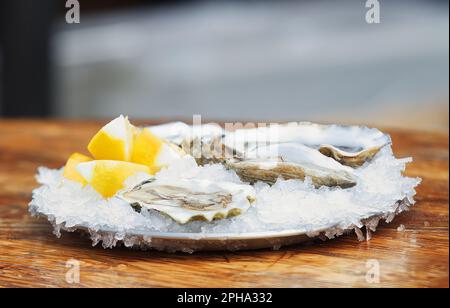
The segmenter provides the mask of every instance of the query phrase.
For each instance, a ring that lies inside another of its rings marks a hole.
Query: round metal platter
[[[89,230],[86,226],[79,225],[69,228],[61,226],[61,230],[72,232],[81,232],[89,234],[95,243],[101,242],[105,248],[123,244],[130,248],[145,249],[154,249],[162,251],[173,252],[180,251],[190,253],[197,251],[230,251],[247,250],[268,248],[273,249],[278,249],[281,247],[311,241],[318,238],[327,239],[324,235],[327,231],[333,230],[335,226],[314,230],[307,233],[305,231],[295,230],[269,231],[245,233],[219,233],[215,234],[197,233],[181,233],[167,232],[145,231],[140,230],[130,231],[122,237],[117,238],[118,230],[108,229],[104,229],[96,231]],[[393,214],[397,214],[411,205],[407,199],[405,199],[396,203],[395,213],[378,213],[369,217],[362,218],[362,222],[367,221],[371,228],[376,226],[370,225],[370,221],[384,219]],[[353,231],[355,227],[349,225],[347,229],[341,230],[340,234]],[[41,213],[35,211],[34,215],[47,218],[52,223],[52,219]]]
[[[268,248],[277,249],[284,246],[301,243],[312,239],[303,232],[294,230],[278,231],[279,232],[272,231],[251,233],[233,234],[229,233],[217,234],[209,234],[181,233],[159,232],[134,232],[126,236],[134,237],[139,244],[134,246],[143,249],[151,248],[158,250],[172,252],[180,251],[190,253],[196,251],[230,251],[247,250]],[[98,232],[103,236],[109,234],[114,234],[114,231],[105,231],[103,230]]]

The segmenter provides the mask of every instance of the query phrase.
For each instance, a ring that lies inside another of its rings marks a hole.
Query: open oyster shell
[[[274,183],[280,176],[286,179],[299,179],[303,180],[308,176],[316,186],[339,186],[343,188],[347,188],[356,185],[357,181],[352,168],[345,166],[313,149],[300,144],[290,143],[284,143],[282,144],[274,144],[266,146],[257,146],[246,154],[248,158],[228,160],[225,163],[228,167],[235,170],[242,180],[250,182],[255,182],[259,180],[270,183]]]
[[[240,129],[225,135],[223,143],[228,147],[240,148],[242,152],[253,148],[262,143],[272,144],[283,143],[294,143],[301,144],[320,151],[323,154],[332,158],[345,165],[353,167],[358,167],[370,160],[385,146],[392,143],[390,137],[377,129],[359,126],[323,125],[306,122],[294,122],[285,124],[276,124],[268,126],[251,129]]]
[[[204,125],[200,127],[193,127],[179,122],[150,127],[154,133],[182,147],[198,159],[200,163],[205,163],[221,161],[223,153],[241,153],[251,150],[259,144],[298,143],[318,150],[323,154],[332,158],[345,165],[353,167],[359,167],[371,159],[385,146],[391,144],[391,138],[377,129],[359,126],[325,125],[303,122],[293,122],[285,124],[274,124],[262,127],[245,129],[238,129],[234,131],[226,131],[212,125]],[[214,147],[217,151],[217,143],[222,143],[221,151],[204,156],[200,151],[207,152],[211,148],[210,153]]]
[[[178,223],[183,224],[195,220],[200,220],[211,221],[236,216],[246,211],[255,199],[255,193],[253,188],[249,185],[238,184],[226,182],[190,179],[176,180],[149,179],[131,189],[120,194],[119,197],[128,202],[137,210],[145,209],[158,211],[170,217]]]
[[[182,126],[182,130],[173,129],[168,137],[196,159],[200,165],[211,163],[222,163],[237,172],[244,181],[255,182],[259,180],[272,183],[280,176],[286,179],[303,179],[309,176],[316,186],[339,186],[345,188],[354,186],[357,182],[351,168],[358,168],[371,159],[385,146],[391,144],[390,137],[378,130],[361,126],[322,125],[306,122],[293,122],[285,124],[274,124],[256,128],[238,129],[234,131],[224,131],[217,127],[192,127],[190,131],[188,125]],[[268,149],[272,152],[276,148],[278,154],[261,157],[252,155]],[[154,130],[159,131],[157,126]]]

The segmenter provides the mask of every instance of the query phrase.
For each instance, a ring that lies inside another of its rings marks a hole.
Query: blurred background
[[[258,121],[306,120],[322,122],[357,123],[380,126],[449,131],[449,32],[448,1],[428,0],[407,1],[381,0],[381,24],[368,24],[365,19],[367,9],[365,0],[332,1],[323,0],[279,1],[218,1],[80,0],[80,24],[67,24],[66,18],[66,0],[2,0],[0,6],[0,115],[6,117],[111,118],[123,113],[135,118],[192,120],[192,114],[200,114],[207,120]]]

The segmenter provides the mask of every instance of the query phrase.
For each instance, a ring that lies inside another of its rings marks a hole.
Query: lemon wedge
[[[133,146],[131,154],[131,160],[132,162],[145,165],[149,167],[151,174],[158,172],[161,168],[169,165],[169,164],[183,156],[183,152],[175,146],[172,145],[158,138],[149,129],[143,128],[145,129],[136,130],[133,142]]]
[[[63,175],[66,178],[70,180],[82,183],[83,185],[87,184],[86,180],[84,179],[76,169],[76,167],[79,163],[91,161],[92,159],[89,157],[85,155],[78,153],[73,153],[69,158],[64,168]]]
[[[130,124],[127,117],[121,115],[107,124],[93,137],[88,146],[88,150],[96,160],[112,160],[129,161],[131,154],[133,138],[133,133],[135,132],[136,128]]]
[[[80,163],[76,166],[76,169],[86,182],[86,183],[91,185],[94,189],[104,197],[109,198],[115,195],[119,190],[123,189],[125,180],[138,173],[149,173],[150,171],[148,166],[128,162],[108,160],[97,160],[93,161]]]
[[[96,160],[113,160],[131,162],[147,166],[152,175],[175,160],[183,157],[183,151],[177,147],[157,137],[147,128],[142,129],[134,126],[128,121],[128,118],[121,115],[106,125],[93,137],[88,146],[88,150]]]

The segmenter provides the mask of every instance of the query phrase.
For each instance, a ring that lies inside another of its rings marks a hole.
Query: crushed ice
[[[94,245],[100,242],[106,247],[114,247],[119,241],[128,247],[143,245],[142,240],[132,235],[141,232],[188,232],[200,236],[205,233],[238,233],[292,230],[303,232],[311,236],[334,238],[353,228],[361,241],[365,238],[361,228],[366,226],[368,239],[376,228],[381,217],[389,222],[399,213],[414,203],[415,187],[420,183],[420,179],[402,176],[405,166],[412,159],[396,159],[393,155],[391,148],[386,147],[377,154],[373,161],[356,170],[358,185],[349,189],[323,187],[316,189],[308,179],[304,182],[297,180],[279,180],[272,186],[260,182],[255,184],[257,201],[247,212],[234,218],[215,221],[211,223],[196,221],[181,225],[156,212],[147,212],[137,213],[125,202],[116,198],[105,200],[89,186],[83,187],[79,184],[62,178],[62,170],[40,168],[36,179],[42,186],[33,192],[33,198],[30,204],[30,212],[35,215],[45,215],[54,224],[55,234],[59,236],[61,229],[71,231],[81,226],[90,233]],[[242,183],[234,171],[225,169],[221,164],[198,166],[193,158],[187,157],[160,171],[155,177],[163,179],[193,178],[228,181],[238,183]],[[139,175],[128,180],[126,184],[131,186],[142,180],[145,176]],[[151,237],[143,241],[150,245]],[[113,231],[106,234],[100,231]]]

